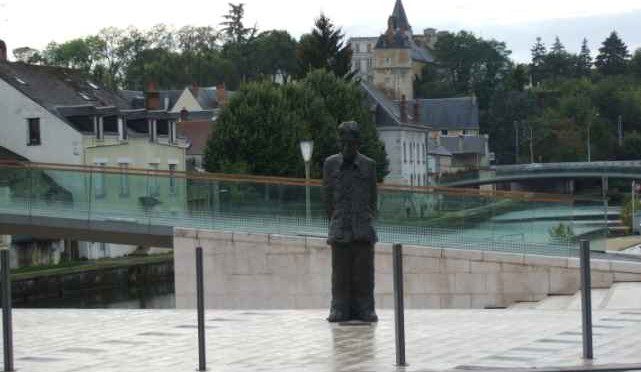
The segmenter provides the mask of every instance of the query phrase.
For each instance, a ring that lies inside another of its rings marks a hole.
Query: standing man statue
[[[323,168],[323,183],[324,199],[330,221],[328,236],[328,243],[332,248],[332,298],[330,316],[326,319],[330,322],[342,322],[352,320],[359,320],[367,322],[374,322],[378,321],[374,304],[374,245],[378,239],[372,223],[376,213],[377,200],[376,169],[376,162],[358,152],[361,142],[359,126],[355,121],[341,123],[338,128],[341,152],[326,158]]]

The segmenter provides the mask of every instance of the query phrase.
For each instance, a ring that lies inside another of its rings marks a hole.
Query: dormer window
[[[93,99],[87,94],[83,92],[79,92],[78,94],[85,100],[88,101],[92,101]]]

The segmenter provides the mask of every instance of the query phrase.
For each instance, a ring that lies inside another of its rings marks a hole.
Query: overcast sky
[[[641,0],[537,0],[531,1],[507,0],[404,0],[405,9],[415,33],[429,27],[454,31],[463,29],[472,31],[484,37],[505,41],[513,53],[513,58],[519,61],[528,61],[530,48],[537,36],[541,36],[549,46],[557,34],[570,51],[578,50],[582,37],[588,37],[593,53],[612,30],[616,29],[632,51],[641,45]],[[228,9],[227,0],[153,0],[112,0],[106,1],[72,0],[0,0],[0,38],[6,41],[10,50],[23,46],[41,49],[52,39],[58,42],[95,33],[101,28],[110,26],[125,27],[132,25],[144,29],[161,22],[178,27],[185,25],[207,25],[218,26]],[[310,30],[314,19],[322,10],[350,36],[376,36],[385,30],[387,18],[392,11],[395,0],[236,0],[245,2],[247,25],[257,24],[259,30],[286,29],[296,37]]]

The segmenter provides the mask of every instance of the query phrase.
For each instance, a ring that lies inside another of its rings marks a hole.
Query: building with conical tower
[[[438,182],[453,173],[488,167],[491,157],[488,146],[489,138],[480,133],[478,104],[475,97],[466,97],[427,99],[415,98],[413,86],[415,79],[422,74],[423,67],[427,64],[436,63],[433,53],[439,35],[434,28],[425,29],[422,34],[415,35],[401,0],[396,0],[392,14],[388,17],[386,31],[377,37],[356,37],[349,40],[352,50],[352,70],[361,81],[361,85],[377,126],[378,135],[385,146],[389,162],[389,173],[384,182],[414,186],[424,186]]]
[[[389,17],[386,32],[378,37],[359,37],[350,39],[350,44],[354,53],[352,60],[352,70],[363,80],[372,83],[391,99],[400,100],[403,96],[407,99],[414,99],[413,83],[417,76],[420,76],[424,64],[435,62],[431,53],[437,38],[435,29],[426,29],[422,35],[414,35],[403,5],[401,0],[396,0],[393,12]]]

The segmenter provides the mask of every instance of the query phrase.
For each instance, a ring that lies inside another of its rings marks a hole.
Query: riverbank
[[[174,279],[173,253],[147,256],[133,256],[120,258],[79,261],[44,267],[27,267],[16,270],[12,273],[12,295],[14,305],[18,307],[76,307],[80,308],[107,307],[116,302],[139,301],[148,302],[149,298],[159,295],[173,295]]]

